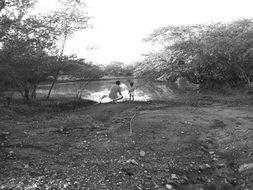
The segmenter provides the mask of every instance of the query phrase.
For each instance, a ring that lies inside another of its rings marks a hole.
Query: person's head
[[[130,86],[133,86],[134,83],[132,82],[130,82]]]
[[[120,81],[116,81],[116,85],[120,85]]]

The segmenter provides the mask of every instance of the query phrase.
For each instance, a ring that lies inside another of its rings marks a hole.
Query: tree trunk
[[[46,99],[48,100],[50,96],[52,90],[56,81],[57,81],[59,70],[58,70],[56,75],[54,77],[53,81],[51,85]]]
[[[28,102],[29,98],[29,90],[30,89],[26,88],[24,90],[24,96],[25,100],[27,100]]]
[[[60,56],[57,62],[60,63],[61,63],[62,58],[66,42],[67,36],[67,31],[68,33],[67,28],[67,23],[65,27],[65,31],[64,33],[62,46]],[[57,80],[60,70],[60,68],[58,68],[58,69],[55,76],[54,77],[53,81],[50,88],[46,99],[48,100],[50,96],[50,95],[55,83]]]
[[[35,84],[33,84],[33,87],[31,95],[31,99],[36,99],[36,93],[37,85]]]

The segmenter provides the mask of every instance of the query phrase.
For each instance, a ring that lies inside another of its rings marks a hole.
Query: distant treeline
[[[135,68],[133,64],[125,65],[123,62],[115,61],[108,64],[109,65],[101,66],[101,67],[105,76],[116,76],[114,77],[123,76],[132,76],[134,71],[134,67]]]

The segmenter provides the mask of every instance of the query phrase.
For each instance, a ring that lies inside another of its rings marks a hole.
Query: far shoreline
[[[56,81],[55,85],[56,84],[65,84],[77,82],[85,82],[100,81],[106,81],[115,80],[130,79],[142,79],[140,78],[136,78],[133,76],[126,76],[124,77],[110,77],[106,78],[90,79],[86,79],[70,80],[60,80]],[[50,81],[46,81],[48,82],[43,82],[39,83],[39,86],[47,86],[51,85]]]

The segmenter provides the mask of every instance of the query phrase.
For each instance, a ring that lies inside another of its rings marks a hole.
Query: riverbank
[[[253,169],[249,168],[243,169],[242,165],[253,163],[252,155],[253,137],[253,103],[249,96],[223,96],[215,94],[194,94],[168,101],[128,102],[99,104],[89,101],[77,102],[73,100],[62,103],[56,101],[49,104],[44,103],[12,107],[8,109],[1,108],[0,131],[0,189],[102,189],[183,189],[187,190],[210,189],[250,189],[253,184],[251,177]],[[130,123],[131,122],[132,133],[130,137]]]

